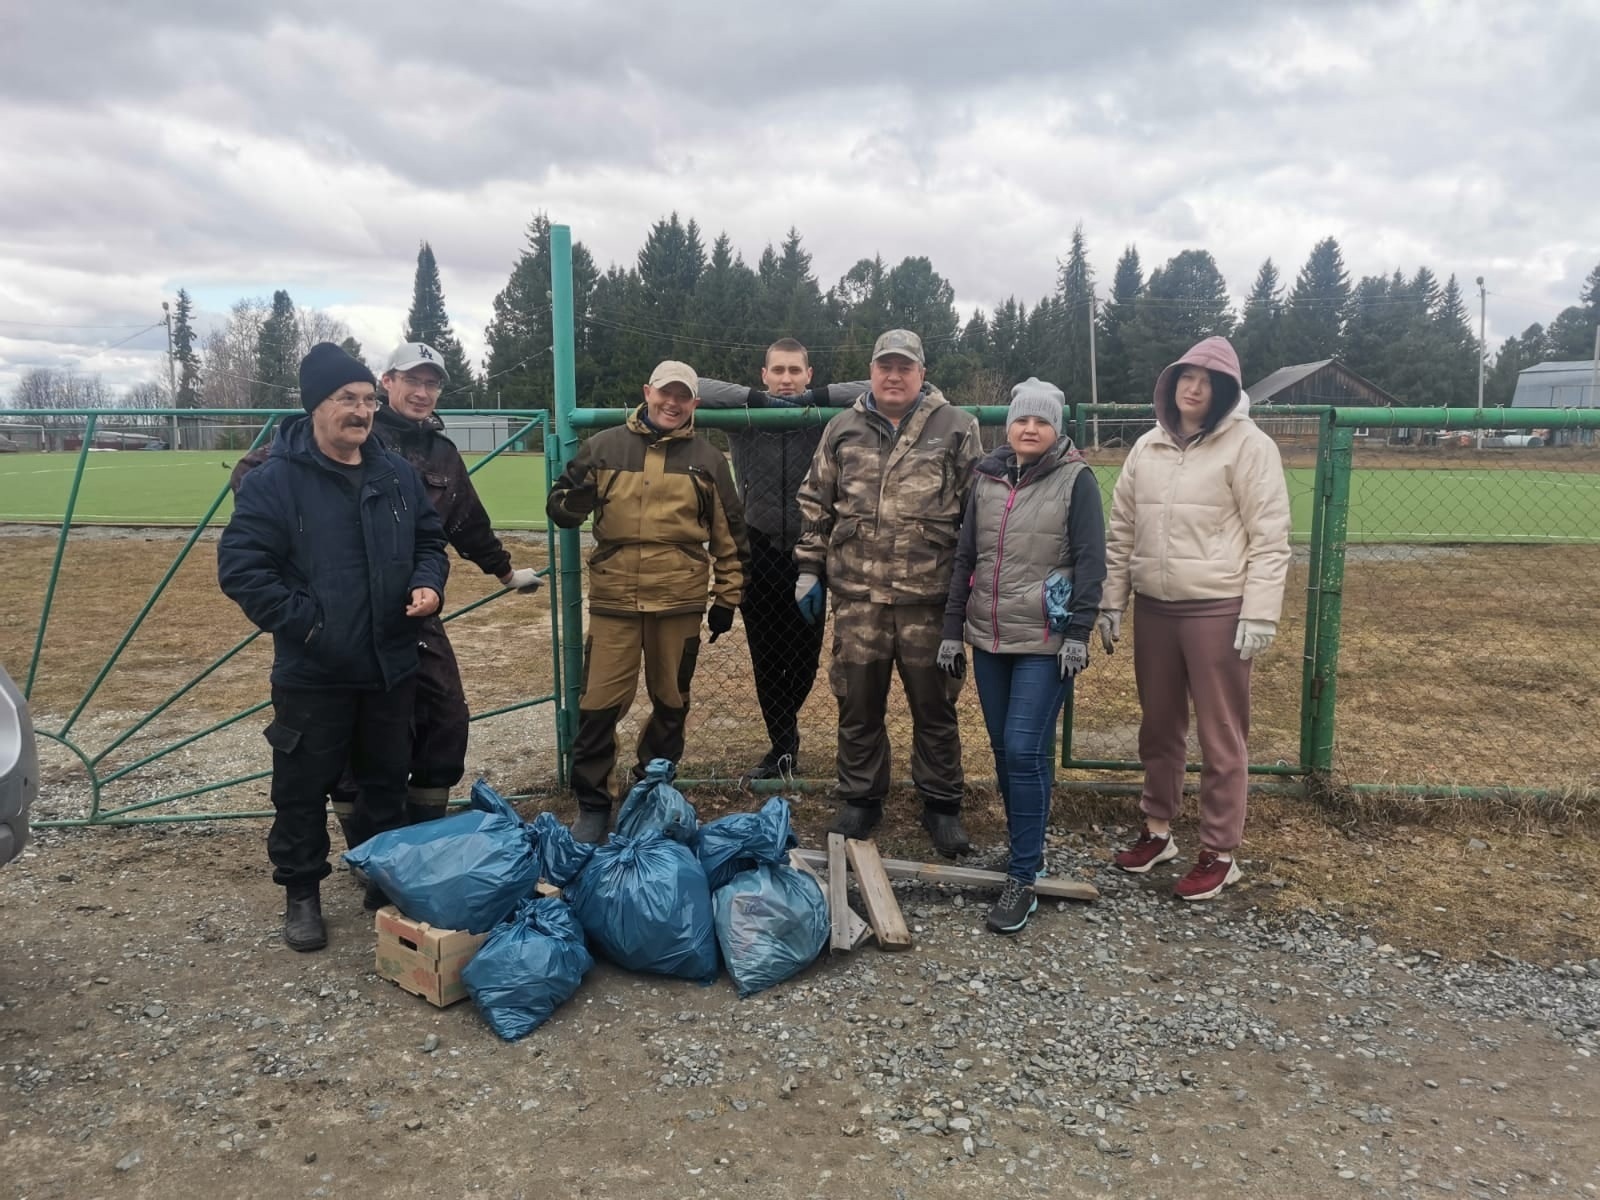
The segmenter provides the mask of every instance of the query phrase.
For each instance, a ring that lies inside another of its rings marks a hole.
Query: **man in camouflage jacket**
[[[803,524],[795,558],[800,573],[794,595],[803,615],[821,623],[824,580],[835,611],[830,683],[839,705],[837,754],[838,792],[845,805],[831,829],[848,837],[865,837],[880,822],[892,775],[885,718],[891,675],[899,673],[913,721],[912,780],[923,805],[922,820],[939,852],[950,857],[971,850],[959,817],[964,785],[955,702],[962,682],[940,670],[936,660],[954,553],[974,466],[981,452],[977,422],[926,384],[922,340],[909,330],[889,330],[875,342],[871,367],[871,389],[828,423],[798,498]]]

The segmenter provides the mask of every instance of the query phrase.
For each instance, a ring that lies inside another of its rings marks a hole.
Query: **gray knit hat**
[[[1049,423],[1059,437],[1062,428],[1065,400],[1064,393],[1054,385],[1034,377],[1030,377],[1012,388],[1012,397],[1007,415],[1007,425],[1028,416],[1038,417]]]

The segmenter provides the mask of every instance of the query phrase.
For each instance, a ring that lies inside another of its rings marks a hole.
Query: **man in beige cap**
[[[937,851],[952,858],[971,849],[959,816],[964,786],[955,702],[961,681],[938,667],[937,656],[958,535],[980,446],[977,422],[926,384],[924,346],[915,332],[895,328],[877,338],[870,367],[870,389],[828,423],[798,497],[802,528],[794,555],[799,574],[794,594],[801,615],[816,625],[823,621],[825,586],[834,611],[830,684],[838,701],[837,792],[844,805],[831,830],[853,838],[867,837],[880,820],[892,777],[885,719],[891,677],[899,673],[913,721],[912,780],[923,806],[922,821]]]
[[[695,433],[693,417],[698,401],[698,375],[685,363],[667,360],[657,365],[643,391],[644,399],[624,424],[591,436],[552,488],[546,508],[552,522],[573,529],[591,516],[595,549],[589,559],[589,627],[584,646],[585,665],[571,778],[580,813],[572,831],[579,840],[599,843],[607,833],[613,797],[608,780],[617,757],[616,727],[635,699],[641,653],[653,712],[638,738],[635,777],[657,756],[679,761],[684,749],[684,731],[703,618],[714,640],[729,629],[742,596],[749,553],[742,504],[724,455]]]

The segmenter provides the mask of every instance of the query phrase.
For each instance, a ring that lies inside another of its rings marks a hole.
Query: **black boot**
[[[827,832],[840,834],[849,839],[866,839],[881,822],[883,812],[881,803],[873,804],[846,803],[840,810]]]
[[[283,933],[285,943],[293,950],[300,952],[320,950],[327,945],[326,930],[321,911],[319,890],[314,886],[308,890],[292,891],[287,894]]]
[[[570,828],[575,841],[590,844],[600,844],[605,839],[610,819],[610,809],[580,807],[578,817]]]
[[[986,923],[991,931],[999,933],[1012,933],[1023,928],[1031,915],[1037,908],[1037,898],[1033,888],[1009,876],[1000,897],[987,914]]]
[[[748,779],[760,780],[789,777],[793,777],[797,763],[796,752],[788,751],[769,750],[758,763],[746,772]]]
[[[972,846],[958,814],[924,809],[921,822],[929,834],[935,849],[940,855],[952,859],[972,851]]]

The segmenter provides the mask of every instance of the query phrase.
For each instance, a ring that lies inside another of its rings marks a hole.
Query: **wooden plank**
[[[928,882],[999,891],[1005,885],[1005,873],[933,863],[894,859],[882,859],[883,872],[891,879],[917,879]],[[1055,898],[1091,901],[1099,898],[1098,889],[1086,881],[1047,877],[1035,880],[1035,893],[1042,898]],[[814,866],[826,865],[826,854],[817,850],[800,849],[792,852]]]
[[[854,945],[850,920],[851,911],[848,901],[848,879],[846,863],[845,840],[841,834],[829,833],[825,864],[828,870],[827,893],[831,925],[830,948],[835,951],[850,951]]]
[[[849,839],[844,844],[850,867],[854,871],[870,925],[881,950],[905,949],[911,946],[911,936],[891,886],[875,843],[870,840]]]
[[[848,944],[839,948],[846,949],[853,949],[861,945],[871,934],[871,927],[847,903],[846,910],[848,914],[847,928]],[[789,859],[791,865],[811,876],[823,891],[825,898],[829,898],[830,921],[834,909],[827,884],[805,859],[798,850],[790,850]]]

